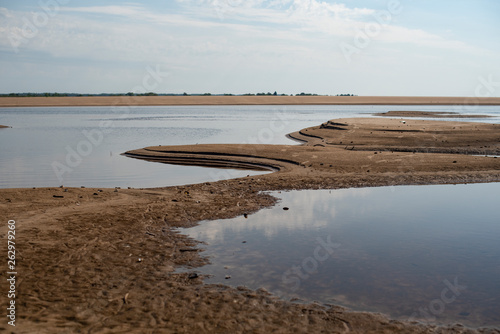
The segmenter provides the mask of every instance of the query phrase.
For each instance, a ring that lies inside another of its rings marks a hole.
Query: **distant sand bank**
[[[8,126],[0,125],[0,129],[3,128],[8,128]]]
[[[131,96],[109,96],[93,97],[0,97],[0,107],[25,107],[48,106],[151,106],[174,105],[462,105],[466,106],[485,105],[500,105],[500,98],[449,97],[411,97],[395,96],[391,97],[371,96],[356,96],[352,97],[340,96]]]

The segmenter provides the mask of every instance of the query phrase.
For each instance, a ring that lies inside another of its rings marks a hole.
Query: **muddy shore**
[[[265,193],[270,190],[338,188],[418,184],[500,182],[500,159],[476,155],[500,155],[500,124],[405,120],[384,118],[375,120],[353,119],[334,120],[290,134],[305,145],[217,145],[161,146],[126,152],[136,158],[173,163],[232,167],[236,164],[243,168],[259,166],[276,172],[265,175],[191,185],[150,189],[49,188],[33,189],[0,189],[1,235],[6,240],[8,220],[16,220],[17,308],[16,329],[0,322],[0,331],[20,333],[205,333],[321,333],[500,333],[499,329],[468,329],[458,324],[445,327],[391,320],[384,315],[350,311],[341,307],[312,304],[297,304],[277,299],[266,291],[203,284],[203,278],[196,275],[196,268],[208,261],[195,250],[196,242],[176,232],[174,228],[193,226],[203,220],[228,218],[251,213],[274,204],[276,199]],[[180,274],[173,273],[179,265],[193,267],[191,272]],[[8,291],[5,270],[2,274],[1,290]],[[0,304],[6,305],[8,296],[0,293]],[[7,255],[6,242],[2,242],[2,251]]]

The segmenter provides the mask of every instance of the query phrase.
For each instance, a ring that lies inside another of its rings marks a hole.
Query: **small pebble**
[[[286,211],[290,209],[287,207],[283,207],[283,211],[284,210]]]

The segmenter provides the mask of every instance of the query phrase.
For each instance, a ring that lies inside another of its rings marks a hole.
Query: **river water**
[[[212,277],[205,282],[245,286],[255,289],[262,287],[286,299],[346,306],[355,310],[381,312],[402,320],[413,320],[440,324],[457,322],[471,326],[500,326],[500,221],[498,217],[498,200],[500,196],[500,183],[485,184],[381,187],[377,188],[273,192],[281,201],[276,207],[262,210],[250,216],[231,219],[203,222],[199,226],[179,231],[207,244],[199,246],[205,250],[202,254],[210,257],[211,264],[194,270]]]
[[[286,134],[336,118],[368,116],[372,113],[393,110],[419,110],[452,111],[458,108],[450,106],[203,106],[169,107],[86,107],[0,108],[0,124],[13,127],[0,130],[0,188],[53,186],[122,187],[154,187],[213,181],[224,178],[259,174],[256,171],[223,172],[209,168],[177,166],[146,162],[121,156],[123,152],[148,146],[213,143],[298,144],[286,138]],[[500,118],[500,107],[479,107],[466,113],[489,114],[497,117],[480,120],[497,123]]]

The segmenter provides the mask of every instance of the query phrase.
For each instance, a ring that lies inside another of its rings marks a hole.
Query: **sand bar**
[[[0,218],[4,221],[16,219],[16,243],[21,249],[17,271],[21,274],[16,301],[19,305],[16,330],[20,332],[58,332],[62,328],[69,332],[116,332],[139,333],[150,331],[165,333],[177,332],[204,333],[282,332],[315,333],[500,333],[498,329],[468,329],[458,324],[445,327],[391,320],[384,315],[350,311],[341,307],[292,303],[275,298],[263,289],[255,291],[218,285],[204,285],[201,277],[196,274],[196,267],[208,261],[195,250],[197,242],[175,232],[174,228],[192,226],[203,220],[228,218],[251,213],[274,204],[276,199],[260,191],[286,189],[342,188],[391,185],[483,182],[500,182],[500,159],[469,155],[478,151],[497,154],[500,148],[499,125],[476,123],[406,120],[384,118],[367,120],[355,118],[334,120],[290,134],[305,143],[301,146],[287,145],[196,145],[151,147],[128,152],[131,156],[149,160],[184,164],[229,165],[268,168],[275,172],[264,175],[192,185],[150,189],[45,188],[41,189],[0,189]],[[467,144],[454,147],[461,133],[465,134]],[[180,265],[194,268],[185,273],[174,273]],[[7,304],[7,293],[0,295],[0,303]],[[0,233],[6,235],[7,224],[1,224]],[[430,149],[449,153],[427,153]],[[6,254],[6,242],[1,250]]]
[[[226,163],[228,168],[237,165],[241,167],[247,164],[249,169],[256,165],[278,172],[258,178],[267,184],[260,190],[319,188],[337,187],[339,177],[349,186],[362,186],[357,180],[366,179],[367,185],[438,183],[443,182],[466,182],[469,177],[477,181],[498,181],[500,174],[500,160],[476,155],[500,155],[500,124],[414,120],[359,118],[333,120],[290,134],[290,137],[304,143],[300,146],[289,145],[210,144],[175,146],[157,146],[126,152],[127,156],[152,161],[190,165],[219,166]],[[478,172],[481,176],[471,177]]]
[[[249,96],[126,96],[96,96],[87,97],[0,97],[0,107],[25,107],[48,106],[143,106],[184,105],[461,105],[465,106],[488,105],[500,105],[500,98],[450,97],[410,97],[396,96],[392,97],[370,96]]]

